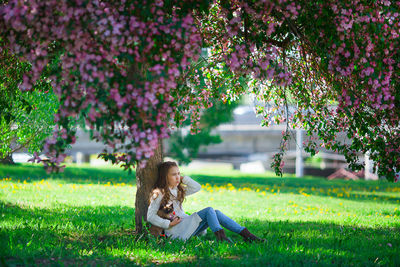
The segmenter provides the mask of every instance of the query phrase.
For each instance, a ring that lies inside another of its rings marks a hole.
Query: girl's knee
[[[208,207],[206,208],[207,212],[208,213],[215,213],[215,211],[212,207]]]
[[[219,210],[215,210],[216,214],[221,214],[223,213]]]

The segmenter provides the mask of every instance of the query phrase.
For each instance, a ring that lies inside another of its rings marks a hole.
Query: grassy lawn
[[[307,265],[380,266],[400,266],[400,185],[379,181],[328,181],[321,178],[305,177],[300,179],[289,176],[278,178],[271,174],[259,175],[245,175],[239,172],[227,169],[193,171],[182,168],[183,172],[201,183],[203,187],[199,193],[188,197],[183,205],[186,212],[191,213],[210,206],[222,211],[256,234],[265,238],[267,242],[259,244],[249,244],[242,242],[241,237],[232,233],[227,233],[236,243],[232,245],[216,243],[214,236],[209,229],[206,236],[193,238],[185,243],[181,241],[159,240],[145,236],[133,236],[133,219],[136,187],[134,176],[115,167],[67,167],[65,173],[58,175],[47,175],[40,166],[21,165],[14,167],[0,166],[0,265],[152,265],[156,264],[183,265],[243,265],[256,266],[263,265],[300,266]]]

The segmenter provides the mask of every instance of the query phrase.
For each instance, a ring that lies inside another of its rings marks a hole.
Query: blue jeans
[[[236,233],[240,233],[245,227],[240,226],[240,225],[218,210],[214,210],[212,207],[208,207],[196,213],[200,216],[202,220],[199,225],[198,227],[192,235],[193,236],[198,234],[203,231],[209,227],[214,232],[215,232],[222,229],[221,225],[227,229],[231,231]]]

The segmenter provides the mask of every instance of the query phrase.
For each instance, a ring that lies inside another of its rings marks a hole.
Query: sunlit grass
[[[397,249],[400,245],[400,213],[399,209],[400,185],[380,181],[328,181],[324,179],[308,177],[299,179],[289,175],[283,178],[276,178],[269,175],[244,175],[234,170],[192,171],[182,168],[183,173],[190,175],[202,184],[202,190],[198,193],[188,197],[184,203],[185,212],[192,213],[208,206],[222,211],[258,235],[265,238],[267,242],[260,244],[249,244],[242,242],[241,237],[232,233],[227,234],[237,243],[233,245],[217,244],[210,230],[206,236],[193,238],[186,242],[154,239],[147,236],[133,235],[133,218],[136,188],[134,180],[134,173],[130,175],[114,167],[96,168],[85,166],[81,168],[70,167],[67,174],[48,176],[39,168],[27,166],[8,167],[0,166],[0,256],[9,264],[64,264],[75,265],[88,264],[115,265],[136,264],[143,265],[164,263],[190,265],[194,262],[203,265],[359,265],[382,265],[395,266],[400,264]]]

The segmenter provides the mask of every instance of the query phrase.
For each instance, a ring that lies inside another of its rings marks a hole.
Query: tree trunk
[[[10,165],[14,165],[16,163],[13,161],[12,154],[8,154],[6,157],[2,158],[0,158],[0,164]]]
[[[143,231],[143,220],[146,221],[147,219],[147,215],[149,195],[152,188],[156,182],[158,170],[157,166],[163,160],[162,149],[162,140],[159,140],[159,144],[152,157],[149,159],[145,168],[141,168],[137,165],[136,172],[136,182],[137,188],[135,206],[135,230],[137,234]]]

